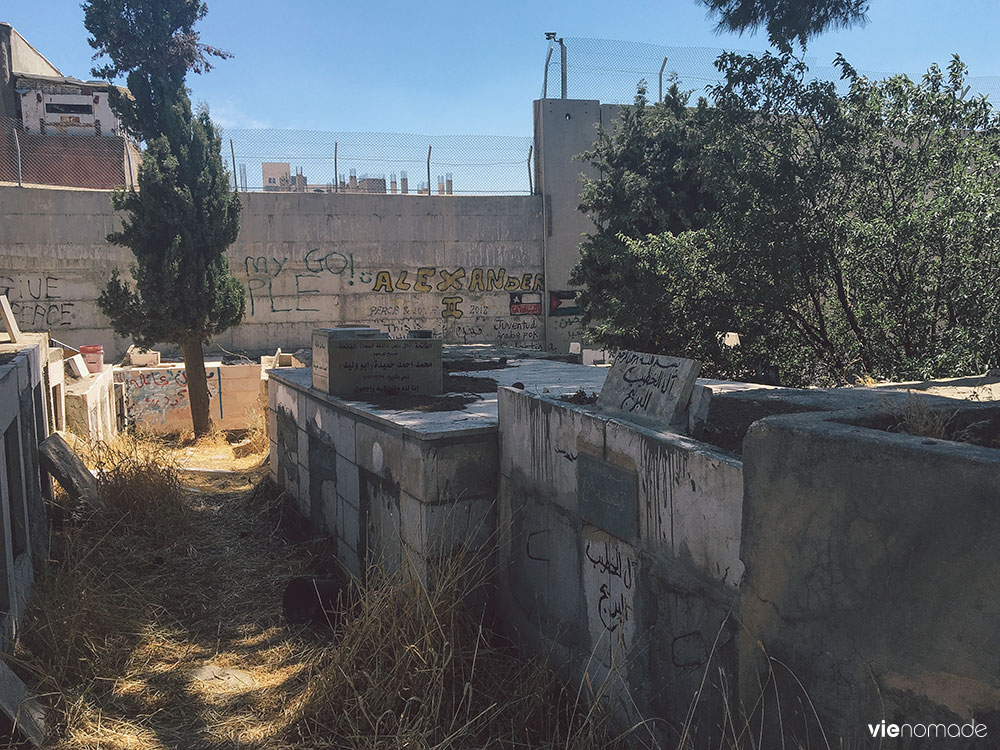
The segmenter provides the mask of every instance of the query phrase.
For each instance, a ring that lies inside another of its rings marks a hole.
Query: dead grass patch
[[[439,571],[432,591],[413,579],[372,573],[355,609],[343,617],[336,631],[288,627],[280,617],[283,585],[296,574],[330,575],[335,567],[329,541],[315,538],[289,509],[288,498],[265,482],[248,491],[243,476],[215,477],[198,489],[178,470],[171,444],[137,440],[91,449],[87,458],[98,471],[105,508],[66,515],[54,530],[50,565],[38,579],[12,665],[51,708],[52,747],[61,749],[268,748],[588,748],[626,746],[604,714],[579,705],[576,691],[558,682],[542,662],[530,659],[496,636],[463,605],[458,563]]]

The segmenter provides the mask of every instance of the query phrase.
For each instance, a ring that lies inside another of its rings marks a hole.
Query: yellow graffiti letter
[[[492,269],[487,269],[487,283],[488,291],[501,290],[503,289],[506,276],[506,271],[502,268],[496,270]]]
[[[483,268],[474,268],[471,273],[468,287],[469,291],[476,291],[481,292],[485,291],[485,288],[483,276]]]
[[[377,274],[373,288],[373,292],[383,291],[388,292],[393,292],[393,287],[390,274],[388,271],[379,271]]]
[[[427,279],[431,278],[434,274],[436,269],[433,267],[422,267],[417,269],[417,279],[413,286],[415,291],[424,292],[428,292],[432,291],[431,285],[427,283]]]
[[[465,277],[465,268],[459,268],[452,273],[442,267],[441,271],[442,281],[438,283],[437,288],[440,291],[446,291],[452,288],[461,290],[462,286],[459,280]]]

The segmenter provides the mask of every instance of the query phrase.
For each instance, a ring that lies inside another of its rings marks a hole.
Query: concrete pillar
[[[594,178],[596,171],[584,162],[573,160],[575,156],[592,147],[600,126],[609,129],[620,111],[619,105],[603,105],[597,100],[541,99],[534,101],[535,192],[543,195],[543,224],[545,291],[543,306],[547,350],[567,354],[570,342],[581,341],[582,331],[572,294],[575,290],[569,283],[570,272],[579,259],[579,244],[583,235],[593,230],[593,222],[579,210],[581,186],[580,173]]]

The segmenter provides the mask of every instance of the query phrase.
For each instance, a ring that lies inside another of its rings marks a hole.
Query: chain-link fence
[[[322,131],[232,128],[223,132],[226,161],[235,172],[240,190],[267,191],[423,194],[529,194],[532,190],[530,166],[532,142],[530,137],[481,135],[456,135],[434,136],[391,133],[343,133]]]
[[[0,118],[0,183],[54,186],[99,189],[110,189],[133,183],[139,158],[135,145],[123,137],[112,135],[74,134],[71,128],[51,125],[41,132],[37,129],[25,129],[20,119]]]
[[[321,131],[234,128],[223,131],[223,160],[233,173],[234,187],[247,191],[409,194],[413,195],[526,194],[532,193],[531,137],[479,135],[432,136],[386,133],[340,133]],[[90,134],[73,135],[48,128],[44,134],[24,128],[19,120],[2,118],[0,122],[0,183],[108,189],[134,184],[140,155],[132,143],[121,137]]]
[[[567,97],[578,99],[595,99],[605,103],[631,104],[634,100],[639,82],[646,81],[648,99],[654,101],[670,84],[670,76],[675,73],[682,89],[693,91],[695,96],[707,95],[707,88],[722,82],[723,76],[715,67],[714,62],[724,50],[720,48],[667,46],[616,40],[585,38],[564,38],[561,43],[565,48]],[[542,91],[550,97],[559,97],[561,92],[561,49],[558,39],[549,42],[544,68]],[[846,92],[847,84],[841,80],[839,70],[829,61],[821,62],[812,56],[804,58],[813,78],[837,82],[839,90]],[[993,102],[1000,102],[1000,76],[970,76],[966,80],[972,94],[986,94]],[[858,73],[879,81],[895,74],[857,68]],[[925,71],[906,71],[912,80],[920,81]],[[729,49],[740,54],[762,54],[745,50]],[[946,66],[950,60],[938,60],[939,65]]]

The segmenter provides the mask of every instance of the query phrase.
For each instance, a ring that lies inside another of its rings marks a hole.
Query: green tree
[[[814,36],[829,28],[844,28],[866,22],[869,0],[699,0],[719,19],[718,30],[741,33],[765,27],[774,44],[789,44],[796,41],[804,45],[810,37]]]
[[[718,306],[714,290],[699,284],[705,269],[705,237],[684,234],[702,228],[714,211],[714,195],[703,187],[697,164],[704,130],[712,114],[703,99],[689,109],[689,93],[681,91],[674,80],[662,102],[649,105],[644,86],[640,86],[634,105],[625,109],[611,131],[600,130],[593,149],[580,156],[598,169],[602,178],[584,181],[580,210],[590,214],[596,229],[582,242],[580,262],[573,271],[571,283],[585,287],[578,297],[584,323],[592,326],[597,339],[609,347],[631,346],[640,350],[697,352],[702,359],[716,359],[717,341],[693,341],[687,327],[692,319],[714,321],[725,312]],[[651,320],[650,309],[672,312]],[[648,244],[637,241],[658,234]],[[668,301],[661,298],[664,293],[672,295]]]
[[[206,110],[194,115],[184,82],[187,71],[208,69],[208,57],[226,54],[201,44],[191,27],[207,12],[204,3],[188,0],[93,0],[84,5],[86,23],[97,58],[105,54],[112,62],[94,72],[110,78],[125,74],[133,97],[118,96],[115,105],[124,123],[147,142],[138,174],[138,191],[116,191],[112,196],[113,206],[124,213],[122,230],[108,235],[109,242],[130,248],[137,261],[132,269],[133,286],[116,271],[97,302],[118,333],[146,346],[166,341],[177,345],[183,350],[194,432],[200,437],[211,429],[203,345],[214,335],[241,322],[245,307],[243,286],[230,274],[225,249],[235,241],[239,227],[240,200],[229,188],[229,175],[221,158],[221,139]]]
[[[587,191],[625,192],[606,176],[616,174],[607,160],[631,164],[622,154],[648,138],[671,138],[674,147],[693,155],[686,161],[700,190],[713,196],[711,207],[698,214],[700,223],[685,231],[664,221],[631,232],[622,226],[616,245],[599,231],[582,245],[576,281],[587,286],[585,310],[601,343],[700,357],[715,375],[746,376],[774,364],[789,384],[843,382],[859,375],[896,379],[975,373],[1000,364],[1000,305],[994,292],[1000,275],[1000,121],[984,97],[967,98],[964,65],[955,57],[945,74],[933,65],[919,85],[901,75],[878,83],[861,77],[842,59],[837,59],[851,90],[841,97],[832,83],[810,80],[805,66],[788,51],[759,57],[725,54],[717,63],[727,80],[712,92],[715,106],[700,124],[700,133],[617,130],[589,156],[607,174]],[[727,329],[741,333],[738,350],[719,349],[716,336]],[[636,205],[658,200],[648,193]]]

